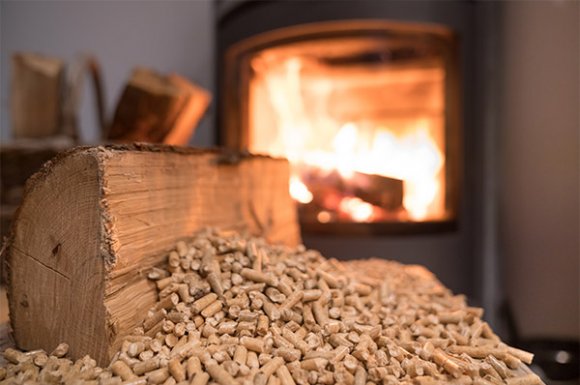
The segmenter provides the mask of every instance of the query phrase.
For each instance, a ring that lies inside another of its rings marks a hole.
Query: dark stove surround
[[[219,99],[218,125],[222,136],[226,112],[224,104],[225,54],[231,46],[247,38],[276,29],[310,23],[344,20],[383,20],[397,22],[427,23],[445,26],[455,32],[459,38],[459,75],[462,88],[459,95],[461,111],[459,124],[463,133],[456,138],[463,150],[459,155],[458,188],[461,197],[458,208],[457,227],[448,232],[421,234],[340,237],[303,234],[304,243],[328,256],[341,259],[364,258],[379,256],[407,263],[423,264],[434,272],[442,282],[456,292],[465,293],[473,303],[486,306],[493,322],[497,293],[488,287],[494,281],[489,277],[496,274],[494,261],[486,260],[494,257],[495,240],[492,234],[496,230],[487,213],[494,208],[494,201],[483,197],[489,186],[482,180],[488,169],[483,162],[490,140],[487,136],[489,121],[490,99],[487,95],[493,79],[484,80],[479,74],[483,73],[487,50],[493,38],[488,29],[483,40],[481,31],[488,27],[490,16],[494,11],[493,6],[467,1],[381,1],[348,0],[344,1],[223,1],[218,3],[218,65]],[[218,143],[225,144],[227,139],[220,135]]]

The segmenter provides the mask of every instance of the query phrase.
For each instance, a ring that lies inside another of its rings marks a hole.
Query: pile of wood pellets
[[[411,384],[426,385],[437,384],[512,385],[543,384],[528,368],[532,354],[504,345],[482,318],[482,309],[467,306],[463,296],[455,296],[424,268],[379,260],[344,262],[324,258],[317,251],[268,245],[263,239],[241,236],[235,233],[207,230],[187,242],[179,242],[169,254],[166,265],[148,272],[148,276],[157,286],[159,299],[155,307],[149,311],[142,325],[128,336],[108,368],[101,368],[88,356],[73,362],[65,358],[67,345],[61,344],[50,355],[43,351],[23,352],[8,348],[3,355],[10,364],[0,369],[0,384],[81,384],[104,385],[185,384],[326,385]]]

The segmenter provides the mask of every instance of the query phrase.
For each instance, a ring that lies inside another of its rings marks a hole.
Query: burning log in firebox
[[[328,171],[317,168],[308,167],[302,172],[301,181],[312,194],[312,200],[301,209],[311,214],[323,212],[327,212],[327,216],[358,221],[368,221],[375,217],[387,218],[395,216],[403,210],[403,180],[378,175],[355,172],[350,175],[342,175],[338,170]],[[324,221],[325,215],[317,219]]]

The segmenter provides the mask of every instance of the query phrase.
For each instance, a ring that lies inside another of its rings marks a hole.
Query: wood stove
[[[308,1],[226,1],[218,1],[217,58],[219,144],[234,148],[285,156],[294,163],[293,192],[299,199],[301,230],[305,244],[333,257],[342,259],[379,256],[427,266],[451,289],[481,301],[485,277],[483,256],[486,225],[483,214],[487,204],[484,199],[483,162],[488,121],[483,114],[486,110],[486,91],[490,83],[482,77],[486,40],[479,37],[490,36],[486,20],[476,13],[476,1]],[[402,170],[392,169],[386,156],[396,157],[400,166],[416,166],[420,157],[430,159],[425,168],[432,174],[420,191],[436,198],[413,208],[408,191],[412,188],[411,177]],[[417,144],[418,152],[405,151],[409,143]]]
[[[312,23],[273,30],[243,40],[228,49],[225,56],[225,76],[223,142],[229,147],[288,158],[292,167],[290,191],[299,206],[301,225],[306,231],[332,233],[370,233],[425,232],[450,229],[455,225],[458,199],[457,176],[459,135],[457,98],[458,86],[455,36],[447,27],[416,23],[398,23],[375,20],[349,20]]]

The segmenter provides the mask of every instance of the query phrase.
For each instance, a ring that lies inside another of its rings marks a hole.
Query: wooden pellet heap
[[[4,355],[9,365],[0,369],[0,384],[194,384],[254,384],[258,385],[329,384],[361,385],[370,384],[542,384],[541,380],[526,367],[532,361],[532,354],[504,345],[481,318],[483,309],[466,306],[464,296],[455,296],[424,268],[379,260],[344,262],[326,259],[316,251],[267,245],[262,239],[209,230],[199,234],[189,242],[179,242],[169,254],[166,267],[153,269],[147,275],[158,287],[159,301],[148,313],[143,324],[126,340],[108,368],[99,368],[88,355],[74,363],[62,357],[66,354],[66,345],[60,345],[50,356],[41,351],[23,353],[9,348]]]

